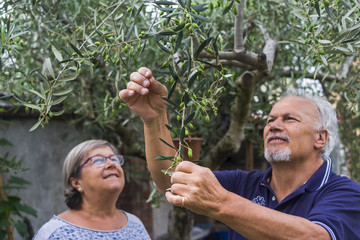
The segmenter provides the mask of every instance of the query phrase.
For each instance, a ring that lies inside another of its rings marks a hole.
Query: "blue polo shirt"
[[[272,171],[271,167],[262,173],[257,170],[247,171],[238,170],[226,171],[215,171],[214,173],[221,184],[227,190],[237,194],[258,204],[281,212],[305,218],[325,228],[330,235],[331,239],[346,240],[360,239],[360,185],[346,177],[338,175],[331,171],[331,160],[329,157],[324,163],[313,175],[309,180],[279,203],[267,180],[271,177]],[[229,240],[247,239],[231,229],[229,231]]]

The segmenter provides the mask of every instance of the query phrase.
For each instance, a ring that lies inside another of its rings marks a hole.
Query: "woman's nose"
[[[115,162],[110,159],[112,158],[106,158],[105,168],[106,166],[106,168],[111,167],[115,167]]]

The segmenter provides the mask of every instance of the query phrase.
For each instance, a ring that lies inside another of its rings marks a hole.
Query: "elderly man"
[[[321,98],[305,96],[287,96],[273,106],[264,129],[264,137],[265,157],[272,166],[263,173],[255,170],[248,172],[240,170],[215,172],[187,161],[179,163],[171,177],[163,174],[160,170],[169,168],[171,162],[153,160],[160,155],[168,156],[176,154],[173,149],[164,147],[159,138],[172,143],[170,133],[166,127],[167,119],[165,104],[162,98],[167,96],[167,89],[153,77],[149,69],[143,67],[131,75],[127,88],[120,91],[119,96],[136,113],[143,119],[147,160],[151,174],[159,190],[165,194],[168,201],[175,205],[185,207],[194,212],[214,218],[229,226],[229,239],[360,239],[360,186],[346,177],[339,176],[331,171],[331,160],[328,156],[334,144],[337,130],[336,114],[329,103]]]

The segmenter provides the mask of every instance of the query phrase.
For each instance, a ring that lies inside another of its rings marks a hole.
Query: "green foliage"
[[[7,233],[6,230],[7,227],[12,226],[16,229],[21,236],[25,236],[27,232],[27,227],[23,220],[24,215],[31,215],[36,217],[36,212],[33,208],[26,204],[22,202],[20,198],[14,195],[10,195],[12,190],[19,190],[24,189],[31,183],[20,177],[16,176],[17,173],[27,170],[22,168],[22,161],[17,159],[16,157],[9,159],[9,154],[7,151],[6,155],[0,156],[0,177],[2,178],[3,173],[7,173],[9,177],[6,182],[1,188],[0,191],[3,193],[0,193],[2,199],[0,199],[0,235],[1,239],[6,239],[5,237]],[[0,146],[13,146],[8,140],[2,138],[0,141]],[[2,179],[0,179],[2,184]]]
[[[254,70],[253,66],[237,58],[243,65],[228,65],[220,60],[223,52],[232,53],[234,49],[234,23],[240,1],[197,1],[193,0],[155,1],[96,1],[92,0],[78,1],[24,1],[4,1],[0,4],[1,12],[1,71],[0,90],[11,94],[14,103],[25,107],[28,112],[37,113],[40,117],[30,130],[46,125],[50,119],[59,116],[69,115],[88,132],[99,137],[117,139],[117,135],[125,134],[119,125],[130,131],[136,140],[142,133],[141,123],[132,112],[125,108],[117,96],[119,89],[125,88],[131,72],[143,65],[151,68],[158,79],[168,87],[170,94],[168,100],[170,123],[168,127],[174,136],[201,135],[204,139],[205,152],[219,141],[228,128],[234,100],[237,95],[236,81],[243,72]],[[305,91],[316,92],[325,96],[337,107],[339,115],[345,120],[339,123],[346,152],[354,152],[359,120],[359,95],[358,66],[360,23],[359,3],[355,1],[300,0],[266,1],[244,0],[243,38],[245,51],[261,55],[266,44],[265,35],[279,42],[275,63],[271,72],[258,83],[254,95],[250,116],[245,128],[246,137],[262,148],[262,139],[259,133],[271,106],[287,88],[301,88]],[[359,170],[358,161],[354,154],[346,154],[353,177]],[[183,140],[178,153],[180,158],[187,145]],[[345,71],[349,61],[353,63],[351,72]]]

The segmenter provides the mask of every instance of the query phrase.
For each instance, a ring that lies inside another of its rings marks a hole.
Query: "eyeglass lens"
[[[92,165],[97,166],[104,166],[106,163],[107,159],[109,159],[113,162],[118,165],[122,165],[124,162],[123,156],[121,155],[113,155],[108,157],[102,156],[94,156],[90,158]]]

